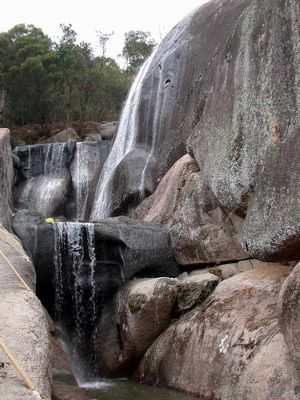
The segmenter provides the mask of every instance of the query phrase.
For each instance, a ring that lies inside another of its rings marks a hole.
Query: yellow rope
[[[9,267],[10,267],[17,277],[22,284],[22,286],[26,289],[30,291],[32,291],[31,289],[20,275],[9,260],[0,249],[0,254],[2,257],[6,262]]]
[[[42,400],[42,398],[35,388],[35,386],[24,370],[21,367],[18,362],[9,349],[1,339],[0,340],[0,347],[9,360],[12,364],[23,380],[29,390],[32,391],[35,396],[37,400]]]

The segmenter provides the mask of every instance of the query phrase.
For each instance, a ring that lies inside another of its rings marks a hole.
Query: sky
[[[115,32],[108,44],[106,55],[114,58],[122,64],[121,59],[117,57],[121,53],[124,40],[124,33],[130,30],[138,30],[149,31],[157,43],[161,42],[162,37],[186,15],[198,7],[207,2],[207,0],[111,0],[84,0],[79,2],[67,0],[50,0],[46,1],[28,0],[13,0],[5,2],[5,7],[1,7],[0,22],[0,32],[6,31],[19,23],[32,24],[40,28],[54,40],[58,38],[60,34],[59,24],[72,24],[73,28],[78,34],[78,40],[87,42],[92,44],[96,53],[101,51],[97,47],[96,31],[101,31],[107,33]]]

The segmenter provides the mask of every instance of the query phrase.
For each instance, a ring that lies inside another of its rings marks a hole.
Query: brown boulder
[[[291,357],[295,363],[295,365],[300,379],[300,264],[298,264],[285,281],[281,289],[278,304],[278,319],[280,328]]]
[[[163,333],[147,351],[135,374],[135,378],[139,381],[160,386],[165,386],[195,395],[201,399],[228,400],[238,399],[249,400],[288,400],[299,399],[292,384],[292,367],[282,335],[279,331],[277,319],[277,300],[282,283],[290,271],[289,267],[271,266],[240,274],[220,283],[213,293],[206,301],[173,324]]]
[[[238,242],[236,231],[241,224],[242,219],[229,213],[219,205],[214,196],[206,189],[199,169],[191,156],[186,155],[177,161],[161,181],[153,195],[144,200],[135,211],[134,216],[145,221],[151,221],[162,225],[170,230],[175,256],[179,263],[185,265],[205,263],[219,263],[230,260],[243,259],[248,257]]]
[[[63,143],[69,141],[80,141],[80,137],[77,133],[73,128],[69,127],[51,136],[51,137],[40,140],[39,141],[38,143],[42,144],[43,143]]]
[[[106,306],[102,314],[101,319],[96,329],[96,332],[103,332],[97,338],[98,357],[100,366],[100,372],[101,376],[109,377],[128,376],[133,372],[141,358],[147,349],[163,331],[167,328],[171,321],[172,311],[176,300],[178,279],[166,278],[153,278],[151,279],[141,279],[135,280],[125,285],[119,289],[112,303]]]

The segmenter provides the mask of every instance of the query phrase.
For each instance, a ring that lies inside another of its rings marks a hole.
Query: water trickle
[[[67,223],[54,223],[55,243],[55,316],[56,322],[62,332],[61,336],[68,356],[76,377],[79,382],[83,382],[96,376],[95,355],[94,347],[95,341],[91,334],[94,330],[96,322],[96,305],[95,272],[96,261],[94,228],[93,224],[85,224],[81,223],[67,222]]]
[[[149,70],[150,66],[155,54],[155,50],[148,60],[144,64],[140,70],[131,88],[122,113],[116,138],[112,149],[104,165],[98,184],[95,197],[95,201],[91,215],[91,220],[96,220],[110,216],[110,204],[111,200],[110,183],[116,168],[120,162],[135,146],[138,127],[137,114],[143,81],[145,76]]]
[[[44,149],[44,175],[51,175],[59,173],[60,171],[63,167],[63,158],[65,150],[66,144],[67,143],[53,143],[55,144],[50,144],[46,146],[46,149]]]

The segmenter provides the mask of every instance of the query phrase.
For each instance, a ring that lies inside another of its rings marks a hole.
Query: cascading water
[[[51,205],[56,195],[60,195],[61,189],[64,185],[65,175],[63,172],[66,143],[56,143],[34,146],[28,146],[28,153],[27,160],[28,164],[27,169],[27,180],[25,183],[19,198],[19,204],[21,208],[27,208],[32,209],[46,216],[51,216],[53,209],[52,211]],[[14,151],[18,154],[18,148]]]
[[[95,245],[94,224],[67,222],[67,223],[54,223],[55,245],[55,318],[65,350],[68,356],[77,380],[81,384],[96,379],[97,374],[96,370],[94,345],[95,343],[93,335],[96,319],[96,311],[95,270],[96,262]]]
[[[74,158],[76,172],[75,177],[73,182],[75,189],[76,211],[76,221],[84,220],[87,202],[90,189],[89,172],[89,153],[90,149],[83,143],[76,143],[76,149],[75,160]]]
[[[155,50],[148,60],[144,64],[140,70],[131,88],[122,113],[116,138],[112,149],[103,168],[97,187],[93,209],[91,215],[91,221],[110,216],[110,206],[111,196],[109,183],[117,166],[120,162],[135,146],[138,129],[137,113],[141,92],[143,80],[149,70],[152,61],[155,55]]]

